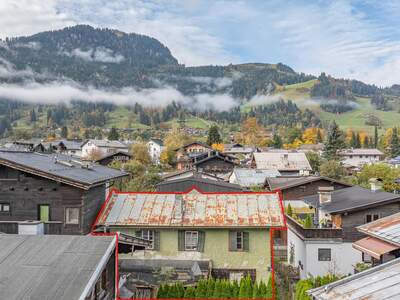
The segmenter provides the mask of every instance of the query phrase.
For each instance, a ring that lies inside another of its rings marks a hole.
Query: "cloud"
[[[41,44],[38,42],[29,42],[27,43],[17,43],[13,45],[13,47],[22,48],[27,48],[35,50],[39,50],[41,48]]]
[[[13,78],[33,78],[36,74],[30,69],[19,70],[15,69],[14,65],[7,61],[1,58],[0,59],[0,78],[4,79]]]
[[[83,50],[82,50],[78,48],[75,49],[70,52],[65,51],[61,51],[61,55],[62,54],[69,56],[74,56],[82,59],[86,61],[93,61],[109,63],[118,63],[122,62],[125,58],[121,55],[117,53],[118,54],[114,54],[114,52],[110,49],[103,47],[99,47],[95,49]]]
[[[90,102],[109,102],[118,105],[132,105],[138,103],[147,107],[163,107],[173,102],[181,103],[193,109],[202,110],[213,109],[221,111],[226,110],[238,105],[238,102],[230,96],[225,94],[214,95],[206,94],[200,94],[193,96],[186,96],[181,93],[172,87],[166,86],[158,88],[138,90],[130,87],[114,90],[99,89],[94,87],[84,87],[72,81],[56,81],[47,83],[27,82],[23,84],[0,84],[0,97],[2,98],[30,103],[42,103],[47,104],[68,103],[74,100],[78,100]]]
[[[249,105],[254,106],[260,105],[264,105],[276,102],[280,100],[281,99],[283,99],[281,94],[277,93],[278,94],[270,95],[265,95],[257,94],[250,99],[248,103]]]

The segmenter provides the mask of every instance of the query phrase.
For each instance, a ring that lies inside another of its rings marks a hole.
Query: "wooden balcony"
[[[304,239],[342,239],[343,237],[343,230],[340,228],[304,228],[302,224],[301,224],[291,217],[286,215],[287,224],[290,230],[294,230],[297,234],[301,235]]]

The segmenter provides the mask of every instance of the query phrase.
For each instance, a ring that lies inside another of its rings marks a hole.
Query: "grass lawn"
[[[207,129],[212,125],[215,123],[201,118],[195,117],[189,117],[185,119],[185,125],[188,127],[200,129]],[[174,126],[178,126],[179,123],[177,118],[176,120],[176,118],[172,120],[164,123],[172,127]]]
[[[107,121],[105,127],[110,128],[110,127],[123,128],[148,128],[149,126],[139,123],[137,119],[132,112],[130,112],[127,108],[122,106],[118,106],[114,111],[107,113]],[[130,116],[132,113],[132,118],[130,121]]]

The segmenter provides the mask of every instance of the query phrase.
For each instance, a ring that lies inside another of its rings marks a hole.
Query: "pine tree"
[[[361,148],[361,142],[359,133],[357,133],[356,136],[355,144],[355,148]]]
[[[61,137],[63,138],[67,138],[68,136],[68,128],[65,126],[63,126],[61,130]]]
[[[354,131],[352,131],[351,139],[350,140],[349,144],[351,148],[356,148],[356,135]]]
[[[377,148],[378,146],[379,141],[378,138],[379,140],[378,135],[378,128],[376,125],[374,128],[374,148]]]
[[[307,216],[304,222],[304,228],[312,228],[313,226],[313,221],[311,215],[312,214],[307,214]]]
[[[321,135],[321,131],[318,127],[317,131],[317,135],[316,137],[317,143],[321,143],[323,142],[322,133]]]
[[[396,157],[400,155],[400,143],[398,135],[397,127],[394,127],[392,131],[392,136],[390,142],[390,147],[391,157]]]
[[[290,203],[289,203],[287,207],[286,214],[291,217],[293,215],[293,211],[291,206]]]
[[[364,146],[363,144],[364,148],[370,148],[370,138],[367,136],[366,135],[364,142]]]
[[[212,125],[210,128],[208,133],[207,144],[211,146],[213,144],[220,144],[222,141],[218,128],[216,125]]]
[[[327,136],[325,143],[324,158],[328,160],[331,160],[338,159],[338,151],[344,148],[344,142],[343,135],[335,121],[333,121],[330,126],[328,131]]]
[[[108,140],[112,141],[113,140],[119,140],[119,134],[115,127],[112,127],[108,135]]]
[[[275,132],[273,136],[272,144],[273,148],[279,149],[282,148],[283,143],[281,137]]]

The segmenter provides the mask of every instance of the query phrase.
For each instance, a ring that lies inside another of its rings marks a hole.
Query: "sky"
[[[280,62],[288,65],[297,71],[317,75],[322,72],[341,78],[352,78],[382,86],[400,84],[400,1],[396,0],[319,0],[295,0],[291,1],[273,0],[95,0],[0,0],[0,37],[28,35],[47,30],[57,29],[78,24],[89,24],[96,27],[106,27],[153,36],[167,46],[179,62],[189,66],[213,64],[218,65],[253,62],[272,63]]]

